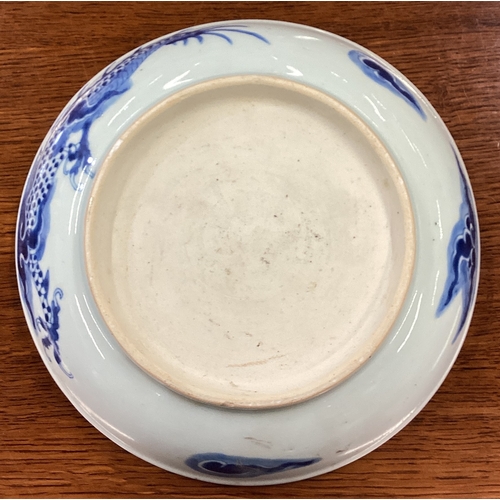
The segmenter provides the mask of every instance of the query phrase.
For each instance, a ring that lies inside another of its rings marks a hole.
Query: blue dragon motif
[[[225,477],[252,478],[304,467],[317,463],[322,459],[318,457],[306,459],[273,459],[253,458],[238,456],[228,455],[220,453],[201,453],[193,455],[187,459],[185,463],[193,470],[214,476]]]
[[[453,228],[448,246],[448,274],[442,295],[436,313],[438,317],[442,314],[457,295],[461,292],[462,296],[462,309],[459,324],[452,343],[456,341],[463,328],[474,297],[475,277],[477,268],[478,248],[478,237],[477,222],[472,202],[472,197],[461,165],[458,156],[454,150],[455,157],[460,175],[462,196],[459,219]]]
[[[459,218],[453,229],[448,247],[448,273],[444,289],[436,313],[437,317],[441,316],[456,296],[461,292],[462,298],[462,311],[457,331],[452,341],[454,343],[463,329],[474,296],[475,278],[477,266],[478,242],[477,220],[472,203],[472,197],[465,178],[464,172],[457,154],[453,149],[461,180],[462,201]],[[417,111],[425,121],[426,115],[418,101],[406,85],[378,62],[362,52],[357,50],[350,50],[349,55],[350,59],[371,79],[390,90],[403,99]]]
[[[427,117],[425,113],[418,101],[409,88],[398,78],[394,75],[386,68],[373,58],[358,50],[352,50],[348,53],[349,57],[363,72],[366,75],[377,83],[383,86],[399,97],[400,97],[416,110],[425,121]]]
[[[202,44],[206,36],[218,37],[232,45],[231,33],[238,33],[247,35],[269,44],[267,39],[241,25],[213,25],[202,28],[181,31],[140,47],[117,63],[109,66],[96,81],[92,81],[80,90],[75,99],[74,104],[61,114],[54,124],[36,157],[26,184],[20,207],[17,232],[17,252],[16,261],[22,298],[35,331],[42,336],[41,341],[46,351],[52,350],[54,360],[68,376],[73,377],[62,361],[59,345],[59,325],[60,301],[63,297],[63,290],[59,288],[51,289],[49,269],[43,270],[41,265],[50,225],[50,203],[56,187],[56,174],[61,168],[75,190],[81,189],[84,179],[94,176],[94,160],[89,143],[89,132],[92,125],[114,101],[132,87],[131,77],[145,60],[160,48],[182,42],[185,46],[191,38]]]

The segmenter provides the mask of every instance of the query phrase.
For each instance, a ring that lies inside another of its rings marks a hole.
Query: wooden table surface
[[[0,497],[7,497],[296,497],[500,497],[500,209],[500,3],[492,3],[178,3],[0,3],[0,329]],[[180,477],[153,466],[122,450],[92,427],[63,396],[44,367],[29,334],[19,302],[14,267],[14,237],[16,214],[23,184],[37,148],[61,109],[88,79],[119,56],[145,42],[172,31],[205,22],[241,18],[269,18],[307,24],[347,37],[376,52],[403,72],[428,97],[454,136],[468,169],[479,210],[482,244],[481,282],[474,318],[461,354],[441,388],[428,405],[404,430],[371,454],[339,470],[306,481],[271,487],[225,487]]]

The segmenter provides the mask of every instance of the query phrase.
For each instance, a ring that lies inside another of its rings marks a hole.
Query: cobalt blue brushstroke
[[[459,218],[452,231],[448,247],[448,272],[444,289],[436,313],[438,317],[444,312],[456,296],[461,292],[462,300],[462,309],[459,324],[452,343],[456,341],[462,331],[473,301],[475,282],[475,277],[477,270],[478,234],[476,217],[472,203],[472,197],[458,156],[454,150],[455,157],[460,175],[462,196]]]
[[[269,44],[267,39],[241,25],[222,25],[181,31],[138,48],[119,62],[108,67],[97,80],[88,84],[77,94],[74,104],[58,118],[37,155],[21,201],[17,239],[17,266],[22,300],[28,312],[29,319],[37,334],[41,335],[41,342],[48,354],[52,351],[53,359],[69,377],[73,376],[62,361],[59,345],[59,327],[60,301],[63,297],[63,291],[59,288],[51,289],[49,269],[43,270],[41,264],[45,249],[50,223],[50,203],[55,190],[57,173],[61,167],[64,174],[68,176],[74,190],[81,189],[85,180],[94,176],[94,161],[89,143],[89,134],[92,124],[122,95],[133,86],[131,77],[145,60],[160,48],[180,42],[187,44],[191,38],[203,43],[206,36],[221,38],[229,44],[233,43],[227,33],[237,33],[247,35]]]
[[[418,112],[423,119],[426,120],[426,115],[412,91],[396,76],[392,74],[390,70],[386,68],[376,60],[360,51],[356,50],[351,50],[348,55],[353,62],[370,78],[403,99]]]
[[[227,455],[220,453],[201,453],[193,455],[187,459],[185,463],[192,469],[198,472],[220,477],[252,478],[304,467],[317,463],[322,459],[318,457],[306,459],[273,459],[253,458],[238,456]]]

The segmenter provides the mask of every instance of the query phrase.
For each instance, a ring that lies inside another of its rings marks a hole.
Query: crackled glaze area
[[[279,406],[309,398],[340,382],[371,356],[391,326],[403,300],[411,276],[414,248],[413,221],[404,185],[387,153],[366,128],[335,101],[306,87],[276,79],[249,77],[217,81],[185,92],[158,108],[121,139],[103,169],[93,192],[86,235],[88,269],[94,294],[108,325],[130,356],[142,367],[175,390],[204,401],[230,406],[254,407]]]

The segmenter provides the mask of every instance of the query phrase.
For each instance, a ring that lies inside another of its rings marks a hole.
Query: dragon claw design
[[[463,329],[473,300],[478,256],[478,236],[477,225],[472,204],[472,198],[458,156],[454,150],[455,157],[459,171],[461,181],[462,201],[459,218],[452,231],[448,247],[448,273],[443,292],[436,313],[439,318],[460,292],[462,296],[462,309],[459,324],[452,342],[455,342]]]

